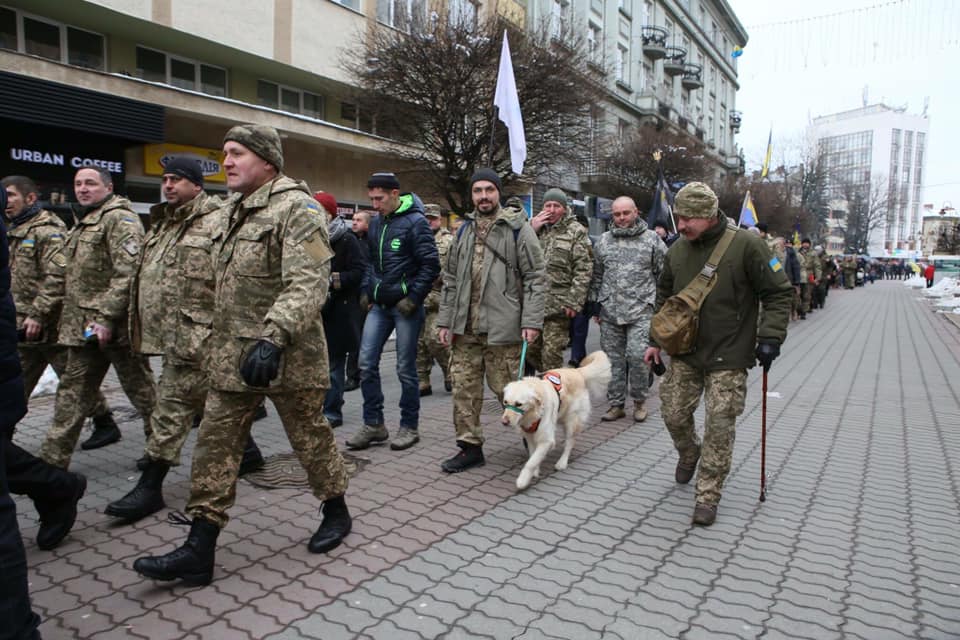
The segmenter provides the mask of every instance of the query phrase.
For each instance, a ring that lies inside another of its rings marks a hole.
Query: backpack
[[[716,272],[718,265],[736,233],[737,227],[728,225],[703,268],[697,275],[683,290],[667,299],[651,320],[650,337],[671,356],[688,354],[695,350],[699,331],[699,312],[706,298],[716,284],[718,276]]]

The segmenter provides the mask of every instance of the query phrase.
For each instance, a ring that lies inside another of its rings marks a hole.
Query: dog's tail
[[[608,356],[602,351],[595,351],[586,356],[581,362],[578,370],[583,376],[589,393],[592,399],[596,400],[605,396],[611,377],[611,366]]]

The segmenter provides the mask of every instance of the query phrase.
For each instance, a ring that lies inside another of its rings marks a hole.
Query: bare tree
[[[888,192],[886,178],[878,177],[867,183],[857,182],[845,182],[840,184],[840,191],[847,207],[841,226],[844,232],[846,252],[856,254],[864,254],[868,252],[871,234],[883,224],[886,217],[888,206]]]
[[[574,163],[589,150],[581,143],[590,136],[590,108],[600,91],[596,71],[587,67],[586,42],[567,25],[558,32],[551,32],[548,25],[536,33],[514,30],[512,25],[493,16],[474,26],[434,13],[422,20],[414,20],[408,33],[377,23],[364,34],[360,48],[344,53],[344,63],[362,90],[357,101],[374,118],[377,134],[405,143],[398,154],[421,167],[427,184],[445,197],[451,209],[459,213],[472,209],[468,179],[479,166],[490,166],[503,176],[511,171],[507,129],[498,121],[494,124],[493,101],[504,30],[508,28],[517,88],[523,116],[528,155],[523,178],[540,176],[559,164]]]

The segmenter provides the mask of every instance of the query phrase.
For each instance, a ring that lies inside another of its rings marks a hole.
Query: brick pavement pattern
[[[362,452],[371,462],[352,480],[347,499],[355,518],[353,534],[329,556],[313,556],[304,546],[316,524],[316,502],[308,493],[287,489],[267,491],[241,481],[231,521],[219,539],[215,580],[209,588],[192,589],[140,579],[130,567],[135,557],[169,550],[186,532],[166,521],[163,512],[130,526],[115,526],[100,512],[108,502],[122,496],[137,479],[132,464],[143,447],[136,429],[127,428],[119,445],[74,455],[72,468],[91,479],[76,527],[61,547],[51,553],[37,550],[35,513],[28,500],[18,499],[21,526],[26,539],[32,594],[45,639],[256,639],[586,638],[943,639],[960,636],[960,558],[956,555],[960,497],[960,331],[895,280],[830,294],[826,308],[791,326],[790,337],[769,378],[768,427],[768,500],[758,503],[760,373],[751,371],[746,410],[739,423],[733,463],[716,524],[707,530],[690,526],[694,488],[673,483],[675,454],[653,396],[647,423],[599,423],[600,406],[564,472],[552,472],[553,452],[543,470],[550,472],[524,493],[516,493],[513,480],[526,458],[518,437],[500,426],[494,400],[487,398],[484,414],[486,467],[449,477],[438,468],[454,445],[449,394],[437,393],[423,401],[420,445],[399,453],[382,446]],[[52,417],[52,397],[36,400],[15,439],[35,452]],[[169,507],[182,509],[188,496],[190,436],[183,466],[173,469],[164,488]],[[286,451],[288,446],[272,406],[270,418],[253,426],[264,454]],[[346,394],[345,426],[335,431],[339,444],[360,427],[360,395]],[[135,420],[118,388],[106,394],[125,420]],[[396,383],[384,390],[389,397],[400,394]]]

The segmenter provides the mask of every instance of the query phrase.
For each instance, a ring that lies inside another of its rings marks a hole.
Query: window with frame
[[[427,0],[377,0],[377,21],[402,31],[409,33],[416,27],[418,28],[425,22],[427,13]]]
[[[214,96],[223,97],[227,96],[227,72],[223,68],[176,56],[138,45],[136,49],[136,77],[149,81],[167,84],[178,88],[202,92]]]
[[[561,39],[567,27],[569,10],[569,4],[567,0],[553,0],[551,7],[551,17],[550,24],[551,34],[554,39]]]
[[[14,51],[80,67],[101,70],[106,68],[105,40],[103,35],[71,26],[62,24],[5,7],[0,7],[0,48]]]
[[[258,104],[275,109],[319,119],[324,119],[324,103],[321,95],[296,88],[278,84],[273,82],[262,79],[258,80],[257,91]]]
[[[359,0],[331,0],[334,2],[348,8],[359,11]]]
[[[595,64],[600,64],[602,61],[602,30],[600,26],[592,22],[588,23],[587,40],[587,44],[589,61]]]
[[[624,44],[618,44],[615,66],[616,79],[622,83],[627,84],[629,76],[629,51]]]
[[[449,0],[448,19],[450,24],[454,26],[462,26],[467,28],[467,30],[472,31],[476,28],[478,12],[477,4],[472,0]]]

